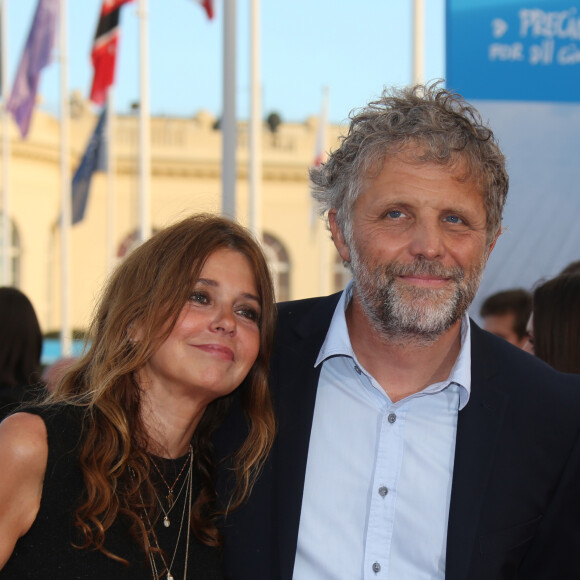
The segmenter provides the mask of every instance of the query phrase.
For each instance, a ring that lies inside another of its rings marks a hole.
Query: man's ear
[[[500,228],[494,238],[490,244],[489,245],[487,252],[487,259],[489,259],[490,255],[496,244],[500,235],[503,233],[501,227]]]
[[[331,209],[328,214],[329,225],[331,230],[333,241],[342,260],[346,262],[350,262],[350,251],[349,249],[342,231],[338,224],[336,217],[337,211],[336,209]]]

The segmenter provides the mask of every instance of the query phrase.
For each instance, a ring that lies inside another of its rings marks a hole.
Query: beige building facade
[[[262,132],[262,221],[263,243],[275,280],[279,299],[294,299],[329,293],[342,288],[349,276],[338,258],[329,234],[320,218],[314,216],[309,191],[308,168],[314,159],[319,120],[312,118],[302,123],[281,123],[275,132],[264,122]],[[44,332],[59,331],[61,321],[61,240],[59,224],[61,185],[60,156],[60,130],[58,118],[36,109],[28,139],[21,140],[15,125],[11,124],[8,180],[12,223],[11,262],[14,284],[32,299]],[[114,169],[111,180],[105,173],[94,173],[84,220],[70,229],[70,318],[73,329],[85,329],[102,286],[109,272],[107,241],[109,235],[114,247],[115,261],[122,260],[137,239],[139,196],[138,161],[138,119],[136,115],[117,116],[114,123]],[[222,137],[214,118],[205,111],[190,118],[151,118],[151,228],[157,230],[192,213],[207,212],[219,213],[221,207],[221,163]],[[78,97],[72,97],[70,129],[70,155],[71,179],[98,120],[90,107]],[[248,126],[242,122],[238,127],[236,204],[238,222],[248,226],[249,214],[248,155]],[[327,148],[336,147],[342,127],[330,126],[327,130]],[[109,219],[108,191],[114,191],[113,222]]]

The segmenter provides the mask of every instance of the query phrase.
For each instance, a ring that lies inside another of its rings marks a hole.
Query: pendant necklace
[[[154,486],[154,493],[160,508],[163,514],[163,524],[166,528],[170,527],[171,523],[169,516],[171,512],[177,503],[182,494],[183,490],[186,489],[187,484],[188,480],[188,476],[186,476],[183,481],[179,490],[176,495],[175,499],[168,509],[166,510],[161,499],[157,493],[157,491]]]
[[[183,578],[187,579],[187,574],[189,550],[191,525],[191,518],[193,487],[192,451],[190,446],[190,457],[186,464],[189,463],[189,468],[186,475],[178,497],[180,496],[181,490],[185,489],[184,506],[182,511],[180,523],[174,550],[169,565],[167,562],[160,547],[158,539],[147,512],[144,509],[144,520],[146,521],[149,533],[148,538],[151,537],[154,545],[157,549],[164,568],[160,575],[154,553],[149,552],[149,558],[153,580],[161,580],[161,574],[166,574],[165,580],[175,580],[172,570],[178,549],[184,524],[187,526],[185,550],[184,575]],[[143,504],[143,499],[139,491],[141,501]],[[165,528],[169,525],[164,522]],[[150,540],[148,545],[151,546]]]
[[[174,494],[174,489],[181,477],[187,465],[192,463],[193,450],[191,444],[189,446],[188,457],[179,473],[171,486],[167,482],[162,472],[157,465],[155,461],[151,455],[149,455],[149,459],[163,482],[167,488],[167,493],[166,498],[168,509],[167,507],[167,512],[171,511],[172,508],[176,500]],[[162,510],[165,512],[162,505]]]

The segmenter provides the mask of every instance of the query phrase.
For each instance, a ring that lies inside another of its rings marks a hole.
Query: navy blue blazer
[[[560,580],[580,577],[580,376],[558,373],[539,360],[472,324],[472,391],[468,405],[459,413],[447,543],[446,580]],[[271,370],[271,383],[278,420],[278,431],[274,448],[247,504],[227,517],[224,526],[224,571],[231,580],[291,580],[293,570],[312,418],[320,369],[313,368],[340,294],[280,304],[277,334]],[[235,407],[215,438],[218,457],[227,454],[243,437],[245,422]],[[218,473],[218,489],[227,489],[227,470]]]

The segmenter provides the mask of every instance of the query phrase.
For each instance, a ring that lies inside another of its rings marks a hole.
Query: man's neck
[[[453,326],[431,342],[427,342],[411,338],[395,338],[391,340],[383,336],[370,324],[355,294],[346,310],[346,320],[351,344],[358,360],[381,386],[393,402],[398,401],[422,390],[431,384],[444,380],[448,377],[460,351],[461,343],[461,320],[457,321]]]

